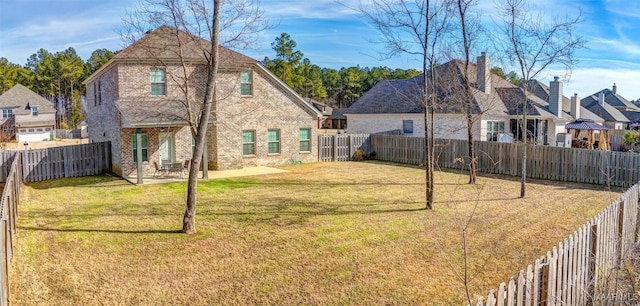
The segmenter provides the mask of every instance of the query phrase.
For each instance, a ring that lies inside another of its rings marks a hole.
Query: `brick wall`
[[[118,98],[118,66],[112,66],[97,78],[86,85],[86,112],[87,130],[90,142],[96,142],[111,141],[112,148],[112,163],[114,173],[122,175],[120,129],[120,117],[119,113],[115,107],[115,102]],[[100,94],[97,93],[98,89],[100,89]]]
[[[217,123],[209,127],[207,144],[209,161],[208,168],[212,170],[237,169],[248,166],[265,165],[276,165],[285,163],[294,156],[298,159],[308,162],[317,161],[317,145],[316,114],[301,104],[277,83],[268,78],[266,73],[258,67],[253,67],[253,96],[240,96],[240,72],[244,69],[252,69],[248,67],[233,69],[221,69],[217,83],[218,91],[218,99],[212,112],[216,115]],[[87,85],[87,102],[88,110],[87,119],[89,136],[92,141],[112,141],[114,172],[124,176],[135,175],[137,169],[133,161],[131,138],[136,129],[121,129],[121,118],[115,107],[115,101],[120,98],[131,99],[150,96],[150,71],[152,64],[118,63]],[[168,129],[175,133],[175,146],[176,160],[191,159],[191,135],[188,127]],[[203,101],[206,72],[202,67],[193,67],[188,70],[190,89],[190,97],[196,101]],[[144,175],[154,174],[155,168],[152,161],[159,161],[159,128],[142,129],[148,136],[149,162],[144,164]],[[184,100],[184,94],[180,87],[181,66],[176,65],[165,66],[167,73],[167,97]],[[248,157],[242,155],[242,130],[256,130],[256,155]],[[281,152],[277,154],[267,154],[267,129],[280,129]],[[299,128],[310,128],[312,132],[311,139],[312,147],[311,152],[299,153]],[[100,82],[102,104],[96,105],[93,84]]]
[[[161,133],[173,133],[175,143],[174,148],[174,162],[183,162],[187,159],[191,159],[192,154],[191,141],[191,133],[188,127],[173,127],[164,129],[158,128],[151,128],[141,129],[141,133],[147,134],[148,150],[148,161],[143,161],[143,172],[144,176],[152,176],[155,171],[154,162],[158,162],[158,165],[161,165],[161,159],[159,149]],[[137,176],[137,163],[133,163],[133,151],[132,138],[137,129],[126,128],[121,130],[122,166],[123,171],[122,176]]]
[[[225,98],[217,102],[217,122],[211,137],[217,137],[216,146],[210,148],[210,166],[217,166],[218,170],[243,168],[248,166],[269,165],[277,165],[286,163],[293,156],[305,162],[312,162],[317,161],[317,117],[303,106],[297,104],[296,100],[277,84],[272,81],[258,68],[253,68],[253,95],[246,97],[240,95],[240,88],[239,84],[240,70],[232,71],[224,71],[219,74],[225,82],[220,85],[220,95]],[[256,154],[252,156],[243,156],[242,145],[242,130],[255,130],[255,146]],[[268,154],[267,145],[267,133],[268,129],[279,129],[281,153],[277,154]],[[299,152],[299,128],[311,128],[311,139],[312,147],[311,152],[303,153]]]

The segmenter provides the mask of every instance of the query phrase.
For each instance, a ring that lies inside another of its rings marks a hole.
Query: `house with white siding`
[[[521,88],[490,72],[491,66],[490,58],[484,53],[477,58],[477,64],[470,64],[468,73],[472,94],[471,110],[473,121],[472,132],[475,140],[494,141],[526,138],[528,142],[541,145],[556,145],[556,134],[566,132],[564,125],[574,120],[582,110],[576,96],[567,103],[562,94],[562,82],[556,78],[550,82],[547,97],[540,97],[531,92],[527,92],[527,133],[520,132],[520,125],[523,109],[522,104],[523,92]],[[421,88],[425,85],[421,75],[410,79],[382,81],[377,84],[344,112],[347,117],[348,133],[380,133],[400,129],[404,135],[415,136],[425,136],[424,111]],[[464,62],[457,60],[453,60],[436,67],[436,77],[435,92],[437,99],[434,114],[434,133],[436,138],[467,139],[467,124],[464,108]]]
[[[15,139],[19,142],[49,141],[55,139],[55,118],[56,112],[53,103],[20,84],[17,84],[0,96],[0,108],[2,111],[2,117],[0,121],[2,127],[3,139],[5,141],[11,138],[15,135]]]

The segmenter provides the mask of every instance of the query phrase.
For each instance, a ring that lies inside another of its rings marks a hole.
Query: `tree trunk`
[[[197,190],[197,179],[198,171],[201,163],[211,110],[216,94],[216,82],[219,60],[218,46],[219,42],[218,38],[220,18],[220,0],[214,0],[213,17],[213,26],[211,34],[211,43],[210,58],[208,58],[208,72],[205,93],[205,99],[203,105],[204,110],[202,112],[195,137],[195,147],[189,173],[186,208],[183,220],[183,224],[182,231],[187,234],[196,232],[195,222],[196,218]],[[202,171],[208,171],[206,165]]]

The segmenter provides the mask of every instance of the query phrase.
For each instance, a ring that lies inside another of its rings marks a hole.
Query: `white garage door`
[[[50,140],[51,128],[39,127],[41,128],[19,128],[16,134],[16,140],[21,143],[25,142],[48,141]]]

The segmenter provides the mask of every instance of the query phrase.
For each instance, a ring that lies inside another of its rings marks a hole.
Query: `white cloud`
[[[577,68],[572,71],[570,80],[564,84],[564,95],[569,97],[576,93],[582,98],[595,93],[605,88],[611,89],[614,83],[617,85],[617,93],[629,100],[634,100],[640,98],[640,87],[637,86],[637,80],[640,79],[640,70],[629,67],[627,68]],[[542,80],[547,84],[553,75],[564,76],[564,71],[556,70],[550,70],[547,78]],[[636,63],[632,66],[638,66]]]

